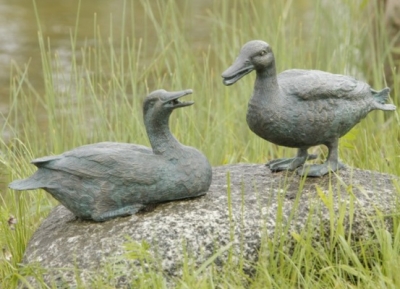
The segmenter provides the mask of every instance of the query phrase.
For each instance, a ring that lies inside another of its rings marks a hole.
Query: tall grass
[[[244,43],[252,39],[262,39],[270,43],[275,53],[278,72],[290,68],[310,68],[351,75],[368,80],[373,87],[380,89],[386,86],[382,63],[390,60],[390,39],[386,38],[381,11],[368,1],[297,1],[233,0],[213,1],[207,9],[201,12],[195,10],[192,1],[181,6],[178,1],[142,1],[121,1],[125,8],[123,15],[111,15],[109,36],[98,28],[98,22],[109,20],[93,17],[93,34],[90,40],[79,39],[79,20],[71,32],[70,58],[67,65],[61,58],[58,51],[52,48],[52,41],[43,34],[40,7],[34,6],[38,28],[38,43],[41,51],[42,71],[31,71],[28,64],[24,67],[13,66],[10,80],[10,109],[7,115],[0,116],[4,120],[0,130],[13,136],[11,140],[0,141],[0,166],[5,182],[30,175],[35,170],[28,162],[35,157],[56,154],[80,145],[102,141],[130,142],[149,145],[142,120],[142,102],[146,94],[155,89],[177,90],[194,88],[194,106],[174,112],[170,122],[173,133],[182,143],[199,148],[214,165],[242,162],[262,163],[272,158],[293,155],[293,150],[275,146],[259,138],[250,132],[245,121],[247,102],[252,90],[254,74],[246,77],[233,87],[223,87],[220,75],[233,61]],[[307,231],[296,237],[298,244],[291,257],[282,253],[277,262],[269,257],[261,258],[255,266],[256,275],[250,279],[229,264],[221,272],[212,267],[201,272],[194,278],[187,267],[177,288],[251,287],[290,288],[395,288],[400,286],[400,280],[394,270],[399,267],[400,234],[398,217],[394,217],[395,227],[393,233],[378,229],[375,247],[364,244],[353,244],[335,231],[338,249],[334,255],[326,247],[314,248],[311,241],[312,231]],[[19,267],[28,239],[56,203],[42,191],[15,193],[4,188],[0,191],[1,207],[0,245],[12,258],[2,258],[0,265],[0,278],[4,288],[11,288],[28,273]],[[360,124],[341,140],[340,147],[341,160],[352,166],[400,175],[400,120],[397,112],[385,114],[377,111],[372,113]],[[137,280],[136,288],[166,288],[167,284],[162,275],[152,270]],[[377,260],[371,267],[353,254],[357,245],[362,251],[374,250]],[[391,97],[395,104],[400,105],[400,76],[395,74]],[[29,79],[33,73],[43,74],[43,87],[35,87]],[[123,24],[118,35],[113,34],[113,17],[120,17]],[[11,214],[18,220],[15,230],[11,230],[7,221]],[[367,9],[371,6],[376,10],[376,17],[370,20]],[[137,10],[145,13],[144,21],[136,20]],[[106,286],[100,275],[94,284]],[[314,148],[315,151],[324,155],[324,148]],[[264,246],[274,245],[267,240]],[[78,20],[80,7],[76,7]],[[138,34],[137,25],[142,28]]]

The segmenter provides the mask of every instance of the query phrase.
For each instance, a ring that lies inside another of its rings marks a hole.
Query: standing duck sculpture
[[[179,98],[192,93],[192,90],[169,92],[162,90],[157,90],[149,94],[144,101],[143,110],[145,127],[152,149],[139,145],[125,143],[105,142],[95,144],[85,145],[59,155],[40,158],[31,162],[39,168],[32,176],[26,179],[13,181],[8,187],[17,190],[30,190],[42,188],[50,194],[78,217],[98,221],[105,221],[116,217],[134,214],[147,205],[157,203],[195,197],[206,194],[210,186],[212,178],[212,170],[207,158],[197,149],[183,145],[176,140],[169,130],[169,117],[174,109],[191,105],[195,102],[180,102]]]
[[[277,76],[276,72],[274,55],[268,43],[258,40],[253,40],[244,45],[232,66],[222,73],[223,83],[228,86],[233,84],[246,75],[255,70],[256,76],[253,93],[249,102],[246,120],[250,129],[260,137],[275,144],[288,147],[298,148],[297,156],[293,158],[274,159],[266,164],[272,171],[295,170],[301,175],[318,177],[345,167],[338,159],[338,140],[352,128],[372,110],[394,111],[396,107],[391,104],[385,104],[388,99],[390,90],[386,88],[380,91],[374,90],[366,83],[349,76],[334,74],[316,70],[293,69],[284,71]],[[303,166],[307,159],[316,159],[315,155],[308,154],[308,148],[317,145],[326,145],[329,151],[326,161],[322,164],[318,165]]]

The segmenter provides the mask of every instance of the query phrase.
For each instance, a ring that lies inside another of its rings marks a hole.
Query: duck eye
[[[266,54],[266,50],[263,50],[260,52],[260,56],[262,56]]]

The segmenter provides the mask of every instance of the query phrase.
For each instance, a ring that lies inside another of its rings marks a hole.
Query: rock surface
[[[213,181],[207,196],[192,199],[161,204],[129,217],[121,218],[102,223],[80,220],[62,206],[56,207],[42,224],[32,237],[25,252],[24,264],[38,262],[48,270],[44,277],[46,281],[55,284],[60,288],[63,283],[72,284],[76,282],[75,275],[79,272],[82,282],[90,282],[94,276],[101,276],[101,272],[113,272],[115,287],[123,287],[139,271],[150,266],[161,268],[167,276],[180,276],[185,249],[199,267],[222,247],[229,248],[238,259],[241,255],[250,262],[257,260],[263,234],[273,238],[277,228],[289,224],[289,231],[285,246],[289,253],[295,242],[290,233],[300,233],[307,223],[307,218],[311,210],[318,212],[312,220],[315,232],[315,241],[321,234],[330,235],[330,213],[328,207],[334,208],[335,223],[338,219],[338,208],[345,208],[344,229],[348,231],[350,219],[353,238],[358,239],[368,238],[373,232],[371,221],[378,211],[384,215],[390,215],[395,208],[399,193],[393,185],[393,181],[399,182],[397,178],[390,175],[350,168],[340,171],[337,175],[304,179],[292,173],[272,173],[264,165],[244,164],[237,164],[213,168]],[[214,261],[217,266],[222,265],[227,255],[226,250]],[[389,216],[386,223],[387,229],[392,230]]]

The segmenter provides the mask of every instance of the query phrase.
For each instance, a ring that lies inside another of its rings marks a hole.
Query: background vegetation
[[[392,48],[382,20],[382,12],[374,1],[311,1],[233,0],[213,1],[209,9],[199,13],[189,1],[121,1],[125,8],[124,15],[110,15],[110,27],[115,17],[120,18],[122,23],[119,35],[103,33],[97,22],[109,20],[94,17],[93,34],[85,41],[79,40],[79,5],[75,26],[71,31],[69,64],[60,61],[59,53],[42,29],[40,9],[34,5],[38,29],[38,43],[41,52],[42,70],[33,72],[28,64],[23,67],[13,66],[10,78],[10,107],[8,113],[0,116],[0,131],[12,135],[12,139],[0,141],[0,170],[4,184],[0,186],[0,246],[4,249],[0,263],[0,280],[3,288],[13,288],[18,280],[24,280],[32,269],[19,267],[28,239],[57,202],[42,191],[17,193],[6,189],[6,184],[14,179],[27,177],[36,170],[28,161],[37,157],[60,153],[80,145],[104,141],[130,142],[149,145],[142,120],[142,101],[150,91],[160,88],[168,90],[194,89],[194,106],[174,112],[170,122],[172,132],[182,143],[199,148],[214,166],[240,162],[262,163],[272,158],[293,155],[295,151],[267,143],[250,132],[245,121],[247,103],[253,87],[254,73],[246,77],[232,87],[223,87],[220,75],[233,61],[244,43],[252,39],[261,39],[269,42],[275,52],[277,71],[293,68],[320,69],[335,73],[348,74],[366,80],[376,89],[386,87],[383,63],[393,64],[390,52]],[[400,287],[400,279],[395,270],[400,266],[400,234],[398,216],[394,216],[395,232],[377,231],[377,238],[372,245],[351,243],[337,235],[340,252],[335,254],[324,247],[325,255],[313,248],[307,234],[291,257],[280,258],[278,262],[267,257],[261,259],[255,266],[257,274],[251,279],[234,266],[228,263],[223,271],[205,270],[194,277],[189,267],[177,284],[179,288],[394,288]],[[400,175],[400,122],[398,112],[388,113],[377,111],[372,113],[340,141],[340,157],[347,165]],[[155,271],[145,273],[134,288],[165,288],[168,284],[163,276]],[[393,69],[391,101],[400,106],[400,88],[399,73]],[[373,264],[357,259],[353,253],[355,245],[362,251],[372,250],[377,258]],[[33,74],[43,74],[43,82],[39,88],[29,80]],[[137,6],[146,13],[141,19],[135,18]],[[314,151],[324,156],[326,149],[318,146]],[[100,275],[96,286],[107,288]],[[196,30],[203,30],[201,40],[196,35]],[[138,25],[143,30],[136,36]],[[17,220],[15,226],[11,217]]]

